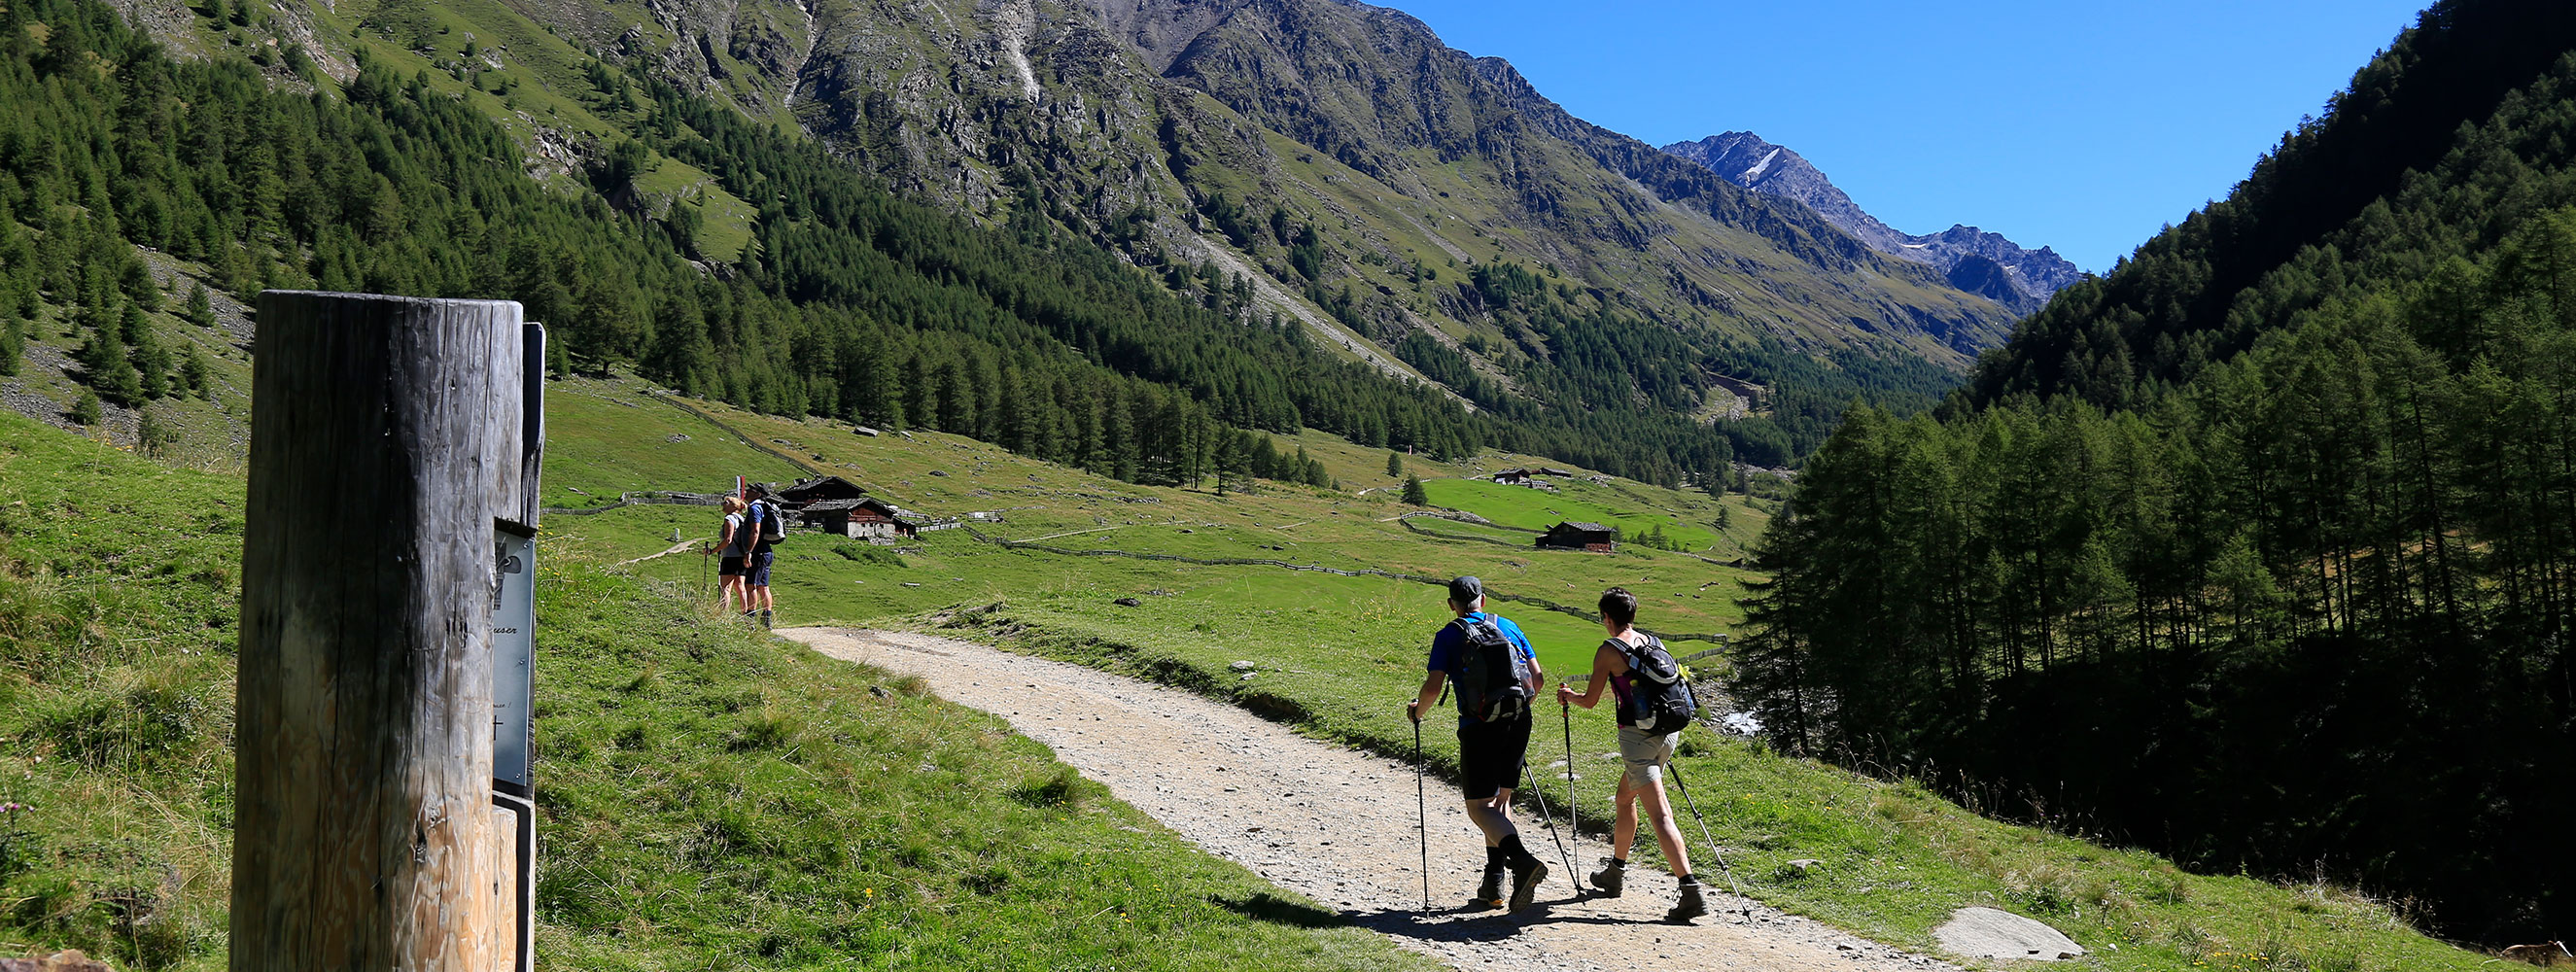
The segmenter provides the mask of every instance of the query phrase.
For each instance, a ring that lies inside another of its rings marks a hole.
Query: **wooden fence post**
[[[238,686],[237,777],[230,967],[238,972],[507,970],[517,950],[493,954],[513,933],[491,869],[504,836],[493,806],[492,614],[496,591],[496,521],[532,519],[535,476],[523,447],[523,311],[516,303],[270,291],[259,298]]]

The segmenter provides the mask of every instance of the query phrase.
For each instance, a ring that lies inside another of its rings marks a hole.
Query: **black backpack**
[[[1461,618],[1457,623],[1463,633],[1463,657],[1457,684],[1460,712],[1485,723],[1504,722],[1527,716],[1532,695],[1527,685],[1529,668],[1526,660],[1490,617],[1473,623]]]
[[[755,501],[762,509],[761,527],[758,539],[761,546],[770,546],[785,540],[784,519],[784,510],[775,500],[764,498]]]
[[[1630,645],[1620,639],[1610,639],[1628,660],[1632,704],[1621,708],[1620,723],[1655,735],[1664,735],[1679,731],[1691,723],[1698,707],[1688,681],[1683,677],[1680,666],[1659,639],[1649,634],[1644,645]]]

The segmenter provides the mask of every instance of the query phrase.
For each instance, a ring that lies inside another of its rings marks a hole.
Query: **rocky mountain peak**
[[[1740,187],[1804,203],[1828,222],[1879,252],[1936,267],[1958,288],[1983,296],[2024,315],[2042,306],[2055,291],[2082,278],[2084,273],[2046,246],[2032,251],[2001,235],[1960,224],[1933,235],[1909,235],[1886,225],[1856,204],[1823,173],[1794,150],[1769,142],[1752,132],[1730,131],[1695,141],[1667,145],[1663,151],[1703,166]]]

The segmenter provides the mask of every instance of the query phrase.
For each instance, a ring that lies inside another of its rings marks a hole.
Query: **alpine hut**
[[[1605,553],[1616,552],[1617,534],[1613,528],[1598,523],[1582,522],[1560,522],[1537,539],[1536,546],[1542,549],[1563,549]]]

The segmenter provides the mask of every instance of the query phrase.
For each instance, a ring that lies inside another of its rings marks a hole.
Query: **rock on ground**
[[[1954,912],[1951,920],[1935,930],[1935,936],[1945,949],[1961,955],[2001,959],[2048,961],[2073,958],[2085,954],[2085,949],[2055,929],[2036,920],[1988,907],[1967,907]]]

